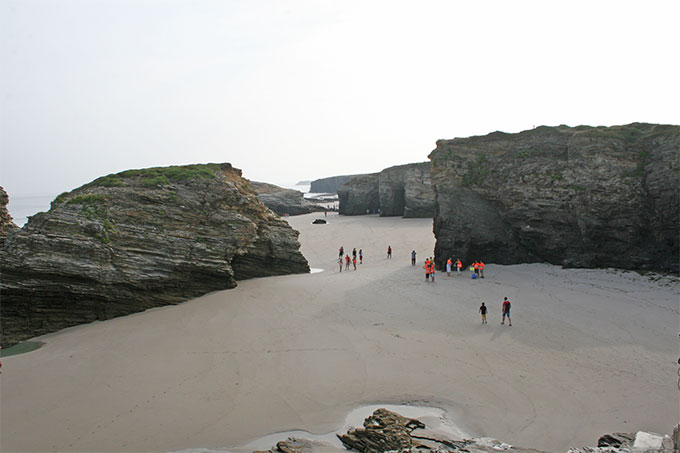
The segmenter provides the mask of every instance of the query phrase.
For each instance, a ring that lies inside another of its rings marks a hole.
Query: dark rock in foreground
[[[163,305],[179,303],[212,291],[234,288],[237,280],[273,275],[309,272],[308,264],[299,251],[298,234],[259,201],[248,180],[241,177],[241,171],[228,164],[207,164],[128,171],[104,177],[55,199],[49,212],[32,216],[24,228],[9,233],[0,261],[2,301],[0,308],[3,345],[10,345],[24,339],[51,332],[73,325],[111,318]]]
[[[436,262],[440,267],[448,257],[457,257],[467,262],[477,259],[500,264],[513,264],[527,262],[546,262],[572,267],[609,267],[679,272],[680,126],[655,125],[635,123],[627,126],[603,127],[542,127],[516,134],[494,133],[484,136],[437,141],[437,147],[429,156],[432,163],[431,176],[436,198],[434,229],[436,237]]]
[[[347,449],[364,453],[413,452],[488,452],[507,451],[519,453],[542,453],[538,450],[516,447],[492,438],[451,439],[428,429],[420,420],[407,418],[385,409],[377,409],[372,415],[365,419],[363,428],[351,429],[345,434],[337,436]],[[640,453],[672,453],[680,446],[669,437],[645,432],[638,432],[634,434],[624,434],[620,433],[601,437],[597,447],[570,448],[568,453],[629,453],[633,451]],[[327,443],[295,438],[278,442],[276,447],[263,453],[308,453],[335,452],[342,451]]]
[[[9,232],[16,230],[18,227],[13,221],[13,220],[7,209],[7,205],[9,201],[8,195],[2,187],[0,187],[0,250],[4,246],[5,238]]]
[[[302,192],[296,190],[283,188],[271,184],[259,182],[251,182],[252,185],[256,192],[258,197],[266,206],[277,214],[282,215],[296,215],[307,214],[312,212],[323,211],[323,207],[309,201],[304,198]]]

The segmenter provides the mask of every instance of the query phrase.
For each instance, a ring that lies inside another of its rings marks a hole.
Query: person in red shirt
[[[483,261],[481,261],[477,264],[479,264],[479,270],[480,278],[484,278],[484,269],[485,265]]]
[[[511,304],[507,297],[504,297],[504,301],[502,307],[503,315],[501,324],[504,324],[505,317],[507,316],[509,322],[509,326],[512,326],[510,315],[510,312]]]
[[[461,259],[457,259],[457,264],[456,262],[457,270],[458,274],[460,274],[462,266],[462,264],[460,260]]]

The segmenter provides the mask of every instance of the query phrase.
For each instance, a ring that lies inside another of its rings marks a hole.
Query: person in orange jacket
[[[476,261],[474,261],[473,265],[475,274],[479,277],[479,263]]]
[[[484,278],[484,269],[485,265],[483,261],[480,261],[479,264],[480,278]]]
[[[425,264],[424,265],[426,282],[429,282],[431,268],[430,267],[430,263],[429,258],[425,260]]]
[[[451,275],[452,259],[450,258],[448,258],[446,264],[446,268],[447,276],[449,276]]]
[[[458,274],[460,274],[462,266],[462,264],[460,260],[461,259],[457,259],[456,265]]]
[[[435,262],[432,260],[430,263],[430,271],[431,281],[434,282],[435,280],[435,275],[436,271],[435,266],[436,268]]]

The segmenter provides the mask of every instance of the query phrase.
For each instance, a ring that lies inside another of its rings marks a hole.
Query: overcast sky
[[[498,1],[204,0],[1,0],[0,5],[0,183],[11,195],[64,192],[100,176],[132,168],[206,162],[229,162],[242,169],[246,178],[283,185],[332,175],[378,171],[388,166],[426,160],[437,139],[480,135],[495,131],[517,132],[540,125],[613,125],[642,121],[680,125],[680,1]]]

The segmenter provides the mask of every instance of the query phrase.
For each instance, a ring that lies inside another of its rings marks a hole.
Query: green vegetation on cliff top
[[[143,185],[148,187],[168,185],[173,182],[183,182],[193,180],[206,180],[213,179],[218,171],[221,169],[221,164],[194,164],[190,165],[163,167],[156,167],[144,169],[127,170],[122,172],[101,177],[84,186],[84,188],[97,187],[118,187],[126,185],[126,180],[136,179]]]

